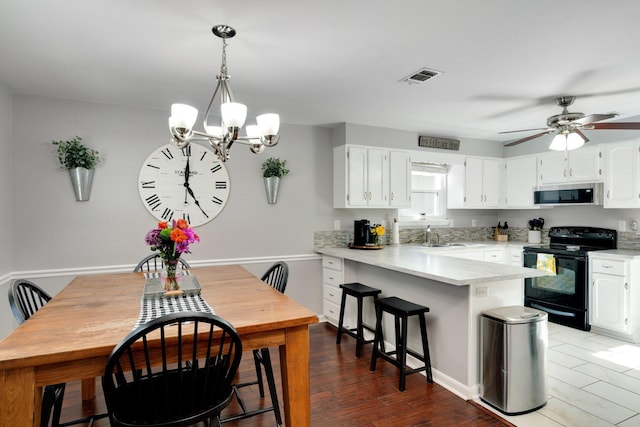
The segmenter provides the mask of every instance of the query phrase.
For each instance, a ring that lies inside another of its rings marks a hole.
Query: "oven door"
[[[546,311],[549,315],[549,320],[554,322],[589,330],[587,318],[588,296],[587,288],[588,282],[588,265],[586,255],[580,254],[569,255],[565,254],[554,254],[550,251],[544,253],[552,253],[555,261],[556,275],[531,278],[525,279],[525,305]],[[537,268],[538,253],[524,249],[524,267]]]

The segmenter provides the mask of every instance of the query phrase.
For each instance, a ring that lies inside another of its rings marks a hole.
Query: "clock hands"
[[[188,157],[187,162],[185,168],[185,179],[184,186],[186,190],[185,195],[185,203],[187,203],[187,193],[193,198],[194,202],[198,208],[202,211],[203,215],[207,218],[210,218],[200,205],[199,201],[198,201],[189,185],[190,171],[190,166],[189,159]]]
[[[184,199],[185,206],[188,202],[187,199],[187,195],[189,187],[190,169],[190,159],[188,156],[184,172],[185,179],[184,183],[185,189],[185,201]]]

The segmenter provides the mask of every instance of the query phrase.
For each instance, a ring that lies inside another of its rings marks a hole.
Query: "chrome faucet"
[[[431,226],[429,225],[427,225],[426,234],[426,244],[429,245],[431,244]]]

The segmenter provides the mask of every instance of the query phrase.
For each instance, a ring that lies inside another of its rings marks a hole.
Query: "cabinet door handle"
[[[607,196],[606,196],[608,200],[610,197],[610,190],[607,190]]]
[[[625,288],[625,290],[628,290],[628,284],[626,281],[624,286]]]
[[[566,174],[567,170],[566,172],[566,168],[563,172],[564,177],[567,177],[567,173]]]
[[[602,267],[608,269],[613,268],[613,266],[608,264],[603,264]]]
[[[572,168],[570,168],[569,171],[569,176],[572,176]]]
[[[334,280],[334,277],[332,276],[327,277],[330,279],[328,280]]]

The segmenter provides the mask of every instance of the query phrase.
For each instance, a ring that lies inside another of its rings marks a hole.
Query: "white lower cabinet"
[[[337,326],[340,310],[342,291],[338,286],[344,282],[343,259],[325,255],[322,257],[323,273],[323,313],[329,322]]]
[[[633,282],[640,280],[640,259],[624,257],[599,256],[595,253],[590,255],[589,267],[590,271],[590,285],[589,293],[590,303],[589,318],[593,330],[625,339],[635,342],[640,342],[640,314],[638,296],[638,289],[634,289]]]
[[[523,267],[523,247],[517,246],[519,247],[508,247],[507,250],[507,255],[506,253],[507,258],[505,261],[506,264]]]

